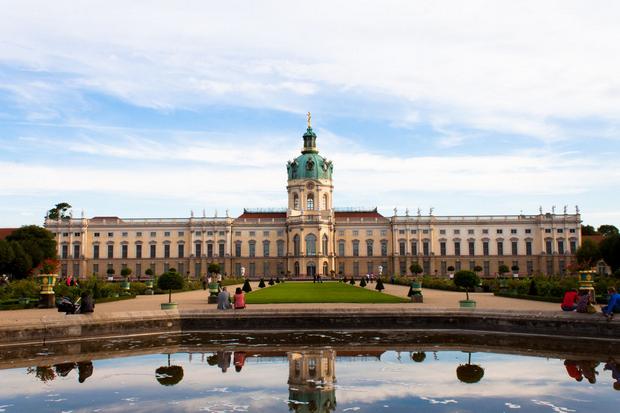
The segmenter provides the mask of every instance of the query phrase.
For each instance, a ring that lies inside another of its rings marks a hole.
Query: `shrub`
[[[147,276],[152,277],[154,274],[153,270],[150,268],[149,268],[145,271],[145,275],[149,275]]]
[[[147,289],[146,284],[142,282],[132,282],[130,285],[130,291],[132,295],[144,295]]]
[[[365,277],[362,277],[362,278],[359,285],[361,286],[359,287],[366,287],[367,283],[366,282]]]
[[[423,273],[424,270],[423,269],[416,261],[415,263],[411,264],[410,268],[409,268],[412,274],[414,274],[414,276],[416,276]]]
[[[530,283],[528,294],[530,295],[537,296],[538,294],[538,290],[537,285],[535,279],[532,279]]]
[[[469,290],[474,288],[480,283],[480,279],[474,272],[465,270],[461,270],[455,274],[454,278],[454,282],[456,286],[460,287],[465,289],[466,293],[466,299],[469,300]]]
[[[498,269],[500,276],[509,272],[509,270],[508,266],[504,265],[500,265]]]
[[[16,280],[12,282],[8,285],[8,294],[11,298],[15,298],[28,297],[33,298],[38,297],[40,292],[40,288],[39,284],[35,281],[31,279],[23,279],[21,280]]]
[[[350,281],[349,282],[350,285],[356,285],[354,277],[351,277]]]
[[[381,291],[385,288],[381,279],[382,278],[377,278],[377,281],[375,287],[376,290]]]
[[[217,263],[210,263],[207,269],[209,273],[220,273],[221,269],[219,264]]]
[[[447,269],[448,272],[452,272],[455,271],[455,267],[453,266],[448,266]]]
[[[169,294],[169,303],[171,303],[171,294],[172,290],[178,290],[183,288],[184,281],[181,275],[175,272],[170,271],[161,275],[158,279],[158,287],[162,290],[168,290]]]
[[[106,272],[106,274],[110,275],[114,275],[115,274],[115,270],[112,268],[108,268]]]
[[[243,285],[242,290],[246,293],[248,293],[252,291],[252,289],[250,283],[248,279],[246,279]]]
[[[264,278],[261,278],[259,283],[258,286],[260,288],[265,288],[266,286],[264,280]]]
[[[122,268],[121,273],[122,276],[126,278],[130,275],[131,275],[132,271],[130,268],[126,267],[124,268]]]

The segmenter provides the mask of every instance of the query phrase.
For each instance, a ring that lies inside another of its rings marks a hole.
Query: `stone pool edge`
[[[246,331],[288,331],[391,330],[421,329],[434,330],[457,330],[574,337],[620,340],[620,322],[616,320],[609,322],[599,315],[585,315],[572,313],[443,309],[388,309],[349,308],[329,309],[320,308],[308,309],[254,309],[250,311],[184,310],[172,311],[150,311],[78,315],[30,320],[20,323],[0,325],[0,345],[12,345],[20,343],[42,343],[46,341],[89,339],[99,337],[124,336],[164,333]]]

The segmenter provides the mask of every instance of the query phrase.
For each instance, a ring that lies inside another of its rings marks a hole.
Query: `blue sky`
[[[187,217],[190,211],[237,215],[246,207],[284,207],[286,202],[286,161],[299,154],[307,111],[311,111],[321,153],[334,161],[335,205],[378,207],[385,213],[434,209],[436,215],[535,214],[539,208],[574,211],[578,204],[586,224],[620,223],[620,169],[616,166],[620,147],[620,62],[617,50],[619,5],[615,2],[557,1],[381,2],[266,2],[234,1],[218,4],[198,1],[174,2],[33,2],[5,3],[0,0],[0,205],[0,227],[41,223],[46,210],[61,200],[73,204],[75,214],[139,217]]]

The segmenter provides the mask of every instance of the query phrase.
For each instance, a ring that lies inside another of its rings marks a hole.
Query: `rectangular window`
[[[219,236],[225,236],[225,231],[220,231],[218,232]],[[223,266],[222,267],[223,269]]]
[[[517,234],[517,229],[511,229],[510,232],[511,230],[511,234]]]
[[[446,234],[446,230],[444,229],[440,229],[440,235],[444,235]]]
[[[488,234],[489,232],[489,230],[487,229],[483,229],[482,232],[482,234]]]
[[[109,259],[114,257],[114,246],[111,244],[107,246],[107,258],[109,258]]]
[[[242,250],[241,242],[237,242],[236,244],[235,242],[235,256],[237,257],[241,257],[241,248]]]
[[[428,241],[424,241],[423,244],[423,255],[426,256],[430,255],[430,243]]]
[[[571,254],[575,254],[576,252],[577,246],[576,241],[571,240],[570,243],[570,250]]]
[[[490,275],[490,262],[488,261],[484,261],[483,264],[483,273],[485,277],[489,277]]]
[[[531,229],[525,229],[525,233],[527,234],[531,234]]]
[[[558,252],[559,254],[563,254],[565,253],[564,246],[564,241],[562,239],[558,239]]]
[[[459,229],[455,229],[454,232],[455,235],[459,235],[460,234],[460,230]]]
[[[164,244],[164,258],[170,258],[170,244]]]
[[[343,263],[339,263],[338,265],[339,271],[338,269],[339,273],[339,274],[344,275],[345,275],[345,264]]]
[[[202,244],[200,243],[195,243],[195,257],[200,258],[202,254]]]
[[[576,229],[572,228],[568,230],[570,231],[568,232],[572,233],[576,233]]]
[[[405,230],[404,229],[400,229],[399,232],[400,235],[404,235],[405,234]]]
[[[141,263],[136,263],[136,276],[141,276],[142,273],[141,268]]]
[[[367,256],[373,256],[374,254],[373,248],[373,244],[374,243],[371,242],[367,243]]]
[[[136,237],[142,237],[142,232],[136,232]]]
[[[284,236],[284,231],[282,230],[278,230],[277,232],[277,236],[282,237],[280,236]]]
[[[411,234],[417,234],[417,230],[411,230]]]
[[[110,238],[114,236],[114,233],[112,232],[108,232],[108,237],[110,237]]]
[[[98,232],[96,232],[92,235],[96,238],[99,238],[100,237],[100,233]]]
[[[213,249],[213,245],[212,243],[208,243],[207,246],[207,257],[211,258],[211,256],[212,258],[214,253]]]
[[[250,237],[254,237],[256,236],[256,232],[254,231],[249,231],[249,235]]]
[[[254,242],[250,242],[249,245],[249,257],[255,257],[256,255],[256,245]]]
[[[485,256],[489,256],[489,242],[487,241],[483,241],[483,255]]]
[[[184,256],[184,244],[178,244],[178,258],[183,258]]]
[[[338,233],[339,236],[343,236],[345,235],[345,231],[343,230],[339,230]]]
[[[194,273],[196,278],[201,277],[202,272],[201,263],[202,262],[196,262],[195,264]]]
[[[424,274],[429,275],[430,273],[430,260],[424,260],[422,265],[423,267]]]
[[[354,262],[353,265],[353,275],[356,277],[360,276],[359,275],[359,262]]]
[[[99,271],[99,264],[95,263],[94,265],[93,263],[93,273],[96,275],[98,275]]]
[[[353,242],[353,256],[359,256],[359,242]]]
[[[224,257],[225,255],[225,243],[221,242],[223,243],[219,243],[218,246],[219,250],[218,253],[220,257]]]
[[[511,241],[511,252],[513,256],[519,255],[518,254],[518,242],[516,241]]]
[[[531,256],[532,254],[532,242],[530,241],[526,241],[526,255]]]
[[[277,256],[279,257],[283,257],[284,255],[284,244],[286,244],[282,241],[278,241],[277,244]]]
[[[367,236],[373,236],[373,231],[371,230],[367,230]]]
[[[123,259],[127,259],[128,257],[128,246],[127,244],[123,244],[122,246],[121,244],[121,254]]]
[[[424,234],[428,234],[429,232],[429,230],[427,229],[425,229],[421,232]]]
[[[270,243],[268,242],[264,242],[263,245],[263,256],[265,257],[269,257],[270,255]]]
[[[235,236],[239,236],[240,238],[241,234],[241,231],[235,231]]]
[[[238,276],[236,277],[241,277],[241,263],[235,263],[235,274]]]
[[[474,256],[475,254],[475,242],[473,241],[469,241],[468,244],[468,251],[470,256]]]
[[[381,245],[381,256],[385,256],[384,257],[388,255],[388,246],[387,242],[382,242]]]
[[[382,230],[381,229],[380,234],[382,237],[387,236],[387,230]]]
[[[406,275],[407,271],[406,270],[406,262],[404,261],[400,261],[399,264],[400,271],[400,275]]]
[[[475,267],[476,266],[475,261],[469,261],[469,271],[474,271]]]
[[[532,275],[533,273],[533,261],[527,261],[526,263],[527,273],[528,275]]]
[[[552,244],[552,240],[546,240],[545,244],[546,248],[546,252],[547,254],[551,254],[553,253]]]
[[[150,237],[156,237],[156,232],[150,232]]]
[[[440,266],[440,275],[444,276],[447,275],[447,262],[445,261],[441,261]]]
[[[265,237],[269,237],[270,233],[269,231],[263,231],[263,236]]]
[[[170,232],[166,231],[165,233],[164,231],[164,236],[166,237],[170,237]]]
[[[557,229],[557,233],[562,233],[565,231],[563,229],[559,228]]]
[[[498,234],[502,234],[503,232],[503,230],[501,229],[497,229],[496,232]]]
[[[156,258],[156,244],[151,244],[150,247],[150,258]]]
[[[200,231],[195,231],[195,235],[197,236],[201,236],[202,234],[202,232]]]
[[[468,229],[468,235],[472,235],[474,234],[474,230],[472,229]]]
[[[136,247],[136,258],[141,259],[142,257],[142,245],[140,244],[138,244],[134,247]]]
[[[263,275],[266,276],[270,275],[270,270],[269,261],[264,261],[263,264]]]
[[[402,256],[406,255],[406,245],[405,241],[400,241],[399,244],[399,254]]]
[[[94,245],[93,248],[93,258],[95,259],[99,259],[100,251],[100,246],[98,245]]]
[[[63,259],[67,259],[68,257],[68,245],[64,244],[63,246],[62,244],[62,248],[61,257]]]
[[[443,256],[447,255],[446,242],[442,242],[444,241],[440,242],[440,255]]]
[[[500,256],[504,255],[503,242],[504,241],[497,241],[497,255]]]
[[[545,231],[545,233],[550,233],[553,231],[549,228],[546,228]]]
[[[345,245],[344,241],[340,241],[338,245],[338,253],[341,257],[345,256]]]
[[[412,249],[412,255],[418,255],[417,241],[412,241],[411,245]]]
[[[183,231],[179,231],[178,234],[179,238],[180,237],[184,236],[184,232]]]
[[[128,232],[122,232],[122,237],[127,237],[128,236]]]
[[[80,258],[80,245],[76,244],[73,247],[73,258],[77,259]]]
[[[461,255],[460,244],[460,242],[456,241],[454,243],[454,255],[459,256]]]
[[[352,233],[353,236],[359,236],[359,231],[357,230],[353,230]]]

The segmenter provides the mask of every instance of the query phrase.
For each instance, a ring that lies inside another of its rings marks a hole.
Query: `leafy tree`
[[[243,285],[242,290],[246,293],[248,293],[252,291],[251,285],[250,284],[249,279],[246,279]]]
[[[376,290],[381,292],[385,288],[381,279],[382,278],[377,278],[377,281],[375,287]]]
[[[159,277],[157,282],[158,286],[161,290],[169,290],[169,303],[171,303],[171,294],[172,290],[178,290],[183,288],[184,282],[183,277],[175,271],[173,272],[170,271],[163,274]]]
[[[602,235],[605,236],[615,235],[619,235],[620,233],[617,227],[613,225],[611,225],[605,224],[607,225],[602,225],[598,227],[597,232]]]
[[[469,294],[468,296],[469,289],[473,289],[477,285],[479,284],[480,280],[478,276],[474,272],[465,270],[462,270],[457,272],[454,276],[454,282],[456,286],[460,287],[465,289],[466,293],[466,299],[469,300]]]
[[[114,268],[108,268],[106,271],[107,274],[110,275],[114,275],[115,273],[115,272]]]
[[[480,265],[476,265],[474,268],[474,272],[478,273],[482,271],[483,269]]]
[[[517,265],[513,265],[512,267],[511,265],[511,270],[514,272],[518,272],[519,270],[519,266]]]
[[[587,239],[583,241],[581,246],[577,249],[576,254],[576,258],[578,263],[583,265],[587,267],[592,267],[597,261],[601,259],[601,254],[600,247],[593,240]]]
[[[620,267],[620,235],[614,234],[605,237],[601,242],[599,246],[600,253],[605,262],[610,266],[613,272],[617,271]]]
[[[130,268],[126,267],[121,269],[121,275],[126,278],[130,275],[131,275],[132,271]]]
[[[62,219],[68,219],[69,217],[66,213],[66,211],[73,207],[69,204],[65,202],[61,202],[61,203],[56,204],[54,208],[50,209],[48,212],[48,218],[53,220]]]
[[[22,245],[18,242],[13,241],[8,243],[13,251],[14,258],[10,265],[10,270],[9,271],[13,276],[15,278],[19,279],[27,277],[33,269],[32,260],[30,256],[25,252]]]
[[[448,266],[447,269],[448,272],[453,272],[455,269],[455,267],[453,266]]]
[[[412,263],[409,269],[410,269],[411,273],[412,273],[416,276],[420,274],[424,271],[422,267],[417,262],[413,262],[415,263]]]
[[[7,241],[12,241],[20,243],[26,254],[30,256],[33,267],[38,266],[44,259],[51,258],[56,258],[56,242],[53,233],[44,228],[34,225],[27,226],[24,226],[14,231],[7,237]]]
[[[507,265],[500,265],[498,269],[500,276],[502,276],[510,271]]]
[[[220,273],[221,269],[219,264],[217,263],[210,263],[208,266],[208,272],[211,273]]]
[[[14,252],[11,246],[8,241],[4,240],[0,240],[0,274],[7,274],[11,272],[11,266],[13,261],[15,257]]]
[[[598,234],[594,227],[590,225],[585,225],[581,227],[581,234],[584,235],[596,235]]]
[[[145,271],[145,275],[152,276],[153,276],[154,273],[152,269],[150,268],[149,268]]]

